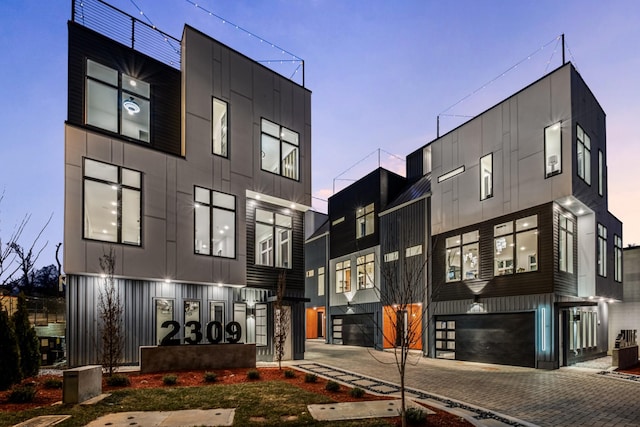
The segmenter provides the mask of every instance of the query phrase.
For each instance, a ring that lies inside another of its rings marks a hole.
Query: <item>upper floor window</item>
[[[374,233],[374,221],[375,217],[374,206],[374,202],[362,208],[358,208],[356,211],[356,238],[360,238]]]
[[[220,99],[213,97],[212,100],[212,153],[224,157],[228,157],[228,104]]]
[[[260,209],[256,209],[255,214],[255,262],[258,265],[271,266],[282,268],[292,268],[292,218],[291,216]]]
[[[598,149],[598,192],[600,196],[604,196],[604,156],[602,151]]]
[[[416,245],[405,249],[405,257],[408,258],[422,254],[422,245],[420,244],[421,245]]]
[[[357,290],[369,289],[374,287],[375,279],[375,255],[373,253],[363,256],[357,257]]]
[[[491,153],[484,156],[480,159],[480,200],[484,200],[493,196],[493,154]]]
[[[323,296],[325,293],[325,268],[323,267],[319,267],[318,270],[317,278],[317,282],[318,296]]]
[[[537,254],[538,244],[537,215],[533,215],[528,217],[515,220],[496,225],[494,227],[494,247],[495,251],[494,262],[494,275],[501,275],[537,271]]]
[[[545,128],[544,133],[545,166],[545,177],[550,177],[562,173],[562,157],[561,134],[561,121]]]
[[[84,163],[84,238],[140,246],[141,242],[141,172],[85,158]]]
[[[235,196],[195,186],[195,253],[230,258],[235,258]]]
[[[607,228],[601,224],[597,224],[598,243],[597,246],[597,261],[598,275],[606,277],[607,273],[606,269],[607,247]]]
[[[565,272],[572,274],[574,273],[574,253],[575,231],[575,221],[569,217],[561,214],[559,217],[559,270]]]
[[[423,175],[425,175],[432,172],[432,153],[431,146],[429,145],[423,149]]]
[[[622,282],[623,278],[623,268],[622,263],[623,259],[622,238],[614,233],[614,262],[615,266],[614,275],[614,280],[617,282]]]
[[[299,180],[299,137],[298,133],[263,118],[261,124],[261,169],[295,180]]]
[[[591,185],[591,149],[590,138],[580,125],[576,125],[577,129],[577,144],[576,148],[577,158],[577,175],[584,180],[587,184]]]
[[[446,282],[451,282],[463,280],[478,279],[479,253],[479,232],[475,230],[461,235],[456,235],[448,237],[445,242],[446,246]]]
[[[351,291],[351,279],[350,260],[346,260],[341,262],[337,262],[335,267],[336,275],[336,293],[343,293]]]
[[[146,142],[150,142],[150,85],[142,81],[91,60],[87,59],[86,69],[85,122],[90,125],[134,139]]]
[[[391,252],[384,254],[384,261],[386,262],[390,262],[398,260],[399,256],[399,252],[397,251],[393,251],[395,252]]]

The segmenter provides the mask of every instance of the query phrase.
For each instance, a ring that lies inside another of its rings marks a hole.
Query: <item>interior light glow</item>
[[[141,111],[140,106],[134,101],[133,97],[129,97],[129,98],[123,101],[123,106],[128,113],[132,115],[137,114]]]

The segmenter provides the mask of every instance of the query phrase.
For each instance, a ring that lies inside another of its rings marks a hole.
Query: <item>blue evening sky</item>
[[[436,115],[473,93],[445,114],[466,116],[478,114],[561,64],[561,50],[555,38],[565,32],[568,49],[567,59],[573,62],[607,113],[609,190],[609,209],[624,222],[624,244],[640,243],[640,222],[638,216],[640,133],[633,123],[640,119],[640,2],[635,0],[590,1],[502,0],[395,1],[367,0],[201,0],[196,3],[305,60],[305,84],[312,92],[313,195],[324,200],[333,192],[377,167],[378,156],[374,153],[353,169],[349,168],[380,147],[382,165],[395,170],[402,164],[386,153],[403,157],[436,137]],[[53,219],[42,239],[49,244],[36,266],[55,263],[54,246],[63,239],[64,134],[67,94],[67,22],[71,13],[71,0],[1,0],[0,5],[0,45],[3,49],[0,70],[0,122],[3,136],[0,145],[0,190],[6,193],[0,208],[0,235],[5,239],[25,214],[33,215],[24,236],[29,242],[53,212]],[[142,19],[136,4],[157,27],[179,38],[184,22],[257,60],[288,59],[292,57],[214,17],[187,0],[111,0],[113,5]],[[443,134],[466,119],[444,115],[440,121]],[[483,89],[483,85],[519,63],[519,65]],[[317,198],[313,205],[323,212],[327,205]],[[296,67],[284,64],[286,74],[291,75]]]

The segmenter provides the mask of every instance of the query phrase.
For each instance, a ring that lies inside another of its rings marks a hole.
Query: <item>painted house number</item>
[[[163,346],[170,345],[181,345],[181,339],[175,337],[179,335],[180,327],[180,323],[174,320],[169,320],[162,323],[160,327],[170,329],[159,344]],[[217,321],[212,321],[206,324],[206,338],[209,343],[213,344],[217,344],[221,342],[223,338],[223,326],[221,322]],[[190,335],[184,338],[185,344],[199,344],[203,338],[202,326],[200,322],[196,321],[190,321],[185,324],[185,330],[190,330]],[[227,342],[232,343],[238,343],[242,335],[242,329],[240,324],[236,321],[232,321],[225,326],[226,338]]]

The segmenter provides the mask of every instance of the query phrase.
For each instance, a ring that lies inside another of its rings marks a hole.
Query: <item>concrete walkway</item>
[[[424,358],[417,354],[407,365],[406,383],[409,388],[423,392],[427,395],[442,397],[502,416],[541,426],[640,426],[640,381],[618,380],[615,374],[602,374],[603,370],[584,367],[572,367],[549,371],[507,366]],[[319,365],[370,378],[393,384],[400,383],[393,353],[376,351],[367,348],[333,345],[311,340],[306,343],[305,360],[298,363],[302,369],[306,365]],[[484,425],[518,425],[501,422],[497,424],[491,419]]]

